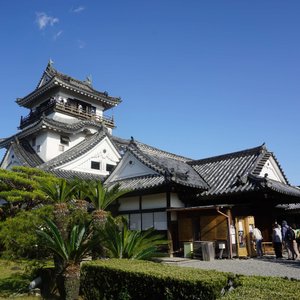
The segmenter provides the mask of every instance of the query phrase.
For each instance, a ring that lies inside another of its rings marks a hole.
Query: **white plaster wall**
[[[106,164],[116,165],[121,158],[119,154],[114,147],[108,138],[106,137],[95,147],[88,152],[84,154],[76,159],[70,162],[59,167],[61,169],[77,171],[82,172],[87,172],[100,175],[107,175],[110,173],[106,169]],[[91,161],[100,162],[100,170],[91,169]]]
[[[84,140],[86,136],[83,132],[81,132],[76,134],[70,135],[68,135],[70,140],[69,145],[69,146],[64,145],[66,146],[65,151],[68,149],[69,149],[75,146]],[[59,137],[60,139],[60,134]]]
[[[118,200],[120,205],[119,207],[119,211],[126,211],[135,210],[139,210],[139,197],[137,196],[135,197],[131,197],[121,198]]]
[[[17,166],[21,165],[18,159],[16,158],[13,150],[12,147],[10,147],[2,161],[1,168],[10,170],[13,166]]]
[[[264,177],[266,173],[268,176],[267,178],[277,181],[281,182],[286,183],[284,179],[283,175],[280,170],[275,160],[271,157],[266,161],[266,162],[264,166],[261,171],[259,176]]]
[[[50,118],[57,121],[64,122],[69,123],[67,124],[74,123],[78,122],[78,119],[74,117],[61,113],[57,112],[54,112],[49,115],[48,114],[48,118]]]
[[[45,161],[47,161],[47,154],[49,146],[48,148],[47,144],[47,132],[41,132],[40,134],[36,136],[36,145],[32,147],[40,157]],[[37,151],[39,145],[40,146],[40,150],[38,153]],[[32,136],[31,139],[29,141],[32,146]]]
[[[148,209],[163,208],[167,207],[166,193],[161,193],[159,194],[148,195],[142,196],[142,209]]]
[[[61,133],[50,131],[46,131],[48,132],[44,132],[41,134],[36,136],[36,146],[33,147],[37,153],[44,161],[48,161],[57,156],[61,154],[71,148],[75,146],[79,143],[84,140],[85,136],[85,134],[81,132],[77,134],[69,136],[70,140],[69,145],[63,145],[64,147],[64,151],[60,151],[59,149]],[[39,144],[40,146],[40,152],[37,152],[37,148]],[[32,146],[31,140],[33,139],[30,139],[30,143]]]
[[[114,171],[112,175],[109,179],[108,182],[122,179],[140,176],[157,174],[157,173],[137,160],[134,156],[127,152],[123,158],[121,162]]]
[[[91,103],[92,105],[96,107],[96,115],[102,117],[103,116],[103,112],[104,108],[100,105],[99,104],[95,104]]]
[[[177,194],[175,193],[171,193],[171,202],[170,206],[176,208],[180,207],[184,207],[184,203],[179,199]]]

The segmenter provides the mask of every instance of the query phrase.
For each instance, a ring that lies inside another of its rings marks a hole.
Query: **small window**
[[[141,214],[137,213],[138,214],[130,214],[130,219],[129,224],[130,230],[141,230]]]
[[[91,162],[91,169],[101,170],[100,169],[100,162],[92,161]]]
[[[32,140],[32,147],[36,146],[36,139],[35,136]]]
[[[60,142],[61,144],[69,146],[70,138],[67,136],[60,136]]]
[[[62,152],[64,151],[64,145],[59,145],[59,151]]]
[[[114,166],[115,165],[107,164],[106,165],[106,171],[111,172],[113,170]]]
[[[39,145],[37,145],[36,151],[39,152],[41,151],[41,146]]]
[[[92,106],[91,107],[91,114],[96,114],[96,107]]]

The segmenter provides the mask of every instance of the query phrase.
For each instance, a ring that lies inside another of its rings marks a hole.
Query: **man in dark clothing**
[[[288,234],[291,229],[292,232],[292,228],[288,225],[286,221],[283,221],[282,224],[282,239],[287,250],[288,254],[288,260],[294,260],[298,258],[298,256],[294,249],[294,245],[293,245],[295,238],[295,234],[292,238],[290,234]]]

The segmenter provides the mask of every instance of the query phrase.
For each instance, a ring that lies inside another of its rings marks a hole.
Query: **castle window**
[[[128,213],[130,214],[126,215],[127,218],[128,215],[129,221],[130,230],[147,230],[147,229],[152,227],[157,230],[167,230],[167,216],[166,212],[144,212],[142,213]]]
[[[107,164],[106,165],[106,171],[111,172],[113,170],[114,166],[115,165]]]
[[[61,144],[69,146],[70,138],[67,136],[62,136],[64,135],[60,136],[60,142]]]
[[[37,145],[36,152],[40,152],[41,150],[41,146],[39,145]]]
[[[91,169],[100,170],[100,162],[92,161],[91,162]]]
[[[59,145],[59,151],[63,152],[64,150],[64,145]]]

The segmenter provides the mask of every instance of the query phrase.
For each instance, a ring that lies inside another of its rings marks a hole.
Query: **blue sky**
[[[0,118],[1,122],[0,137],[7,137],[15,133],[21,116],[27,115],[27,110],[19,107],[15,102],[16,98],[25,96],[35,88],[50,57],[54,62],[54,67],[61,72],[83,80],[91,74],[94,88],[122,98],[123,102],[113,112],[117,126],[113,134],[125,138],[130,137],[159,148],[182,155],[198,159],[254,147],[265,142],[269,150],[274,152],[291,183],[300,186],[300,136],[299,132],[300,60],[300,1],[257,0],[249,1],[153,0],[149,1],[137,0],[85,1],[12,0],[0,2],[1,71],[0,76],[1,87],[0,98],[1,103]]]

